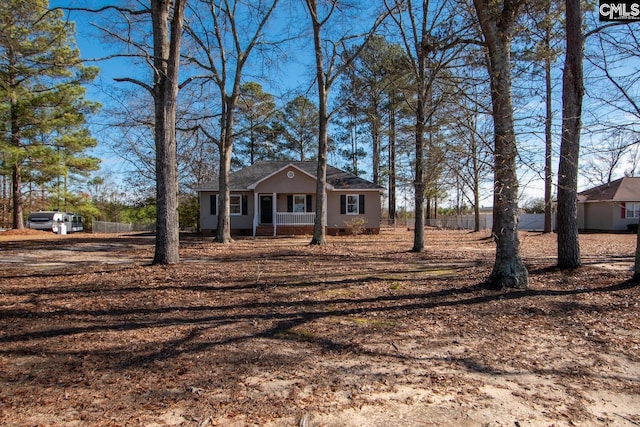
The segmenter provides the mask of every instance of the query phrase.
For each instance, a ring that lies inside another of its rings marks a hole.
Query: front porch
[[[313,195],[301,193],[254,193],[253,229],[252,232],[253,236],[271,236],[297,234],[308,234],[313,232],[313,227],[316,217],[316,213],[312,212],[313,208]]]
[[[313,227],[315,220],[315,212],[275,212],[274,219],[276,220],[271,223],[260,222],[255,226],[253,236],[268,236],[302,234],[311,234],[313,231]]]

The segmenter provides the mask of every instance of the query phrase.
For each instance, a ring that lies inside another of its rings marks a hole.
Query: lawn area
[[[426,230],[424,253],[411,253],[412,234],[400,228],[374,236],[330,237],[327,246],[309,247],[310,237],[237,240],[226,247],[194,235],[181,240],[181,264],[151,267],[153,236],[57,235],[42,232],[0,233],[0,425],[7,426],[465,426],[640,426],[640,286],[631,279],[636,237],[628,234],[587,234],[580,237],[584,266],[566,273],[555,269],[556,235],[521,233],[522,254],[530,274],[530,289],[491,291],[482,286],[492,268],[495,246],[488,232]]]

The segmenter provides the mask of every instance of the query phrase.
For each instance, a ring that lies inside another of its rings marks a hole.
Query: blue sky
[[[113,96],[119,96],[120,90],[133,88],[137,91],[145,91],[131,83],[115,82],[113,78],[124,77],[136,77],[143,81],[149,81],[150,69],[145,65],[137,65],[129,58],[115,58],[111,57],[120,48],[104,42],[101,38],[103,34],[97,27],[105,25],[103,14],[80,11],[65,12],[71,21],[76,23],[76,42],[86,64],[100,67],[100,73],[95,81],[87,86],[87,98],[102,103],[104,107],[115,106]],[[303,61],[313,61],[313,55],[303,55],[299,48],[285,65],[280,64],[278,74],[272,81],[272,87],[269,87],[269,82],[264,82],[265,89],[275,95],[304,88],[312,88],[309,97],[314,97],[316,92]],[[113,4],[123,4],[123,1],[89,0],[50,0],[50,7],[73,8],[90,8],[94,9]],[[103,169],[117,174],[127,165],[107,148],[105,144],[101,144],[94,153],[103,159]],[[92,132],[99,142],[104,138],[108,138],[108,131],[101,122],[102,116],[97,116],[92,119]],[[283,28],[287,26],[285,20],[276,21],[275,26]],[[251,79],[250,75],[251,71],[248,67],[245,71],[245,80]]]
[[[87,91],[86,98],[101,103],[103,107],[108,106],[112,103],[113,89],[117,83],[113,79],[125,76],[130,67],[125,60],[116,58],[105,60],[98,60],[102,58],[106,58],[113,53],[113,49],[99,39],[98,32],[92,23],[99,22],[100,17],[96,14],[84,12],[71,11],[65,12],[69,19],[75,22],[76,28],[76,42],[80,51],[82,59],[86,61],[85,65],[98,67],[101,71],[93,83],[85,85]],[[102,159],[101,170],[100,174],[108,176],[116,182],[120,182],[121,172],[128,167],[124,161],[106,147],[105,140],[108,136],[108,132],[104,125],[104,117],[99,115],[90,118],[90,125],[93,136],[98,140],[98,146],[92,154]],[[50,0],[50,7],[97,7],[111,3],[106,1],[64,0]]]
[[[114,52],[112,46],[103,43],[99,38],[99,31],[93,27],[91,23],[100,23],[101,16],[82,12],[71,12],[70,19],[76,22],[77,33],[76,38],[82,57],[87,60],[87,65],[96,65],[101,69],[101,73],[93,84],[87,86],[87,97],[107,105],[112,102],[113,88],[128,84],[113,82],[115,77],[130,76],[137,71],[130,60],[119,58],[97,61],[93,60],[107,57]],[[311,50],[298,48],[291,54],[288,62],[280,64],[278,73],[273,80],[273,87],[265,83],[265,89],[276,95],[290,89],[310,88],[309,98],[315,97],[316,90],[312,83],[313,74]],[[526,172],[526,168],[522,168],[521,192],[524,198],[542,196],[543,182],[531,172]],[[117,174],[125,164],[116,156],[102,146],[96,150],[96,155],[102,158],[104,169]],[[51,7],[99,7],[103,5],[117,3],[117,1],[89,0],[51,0]],[[561,84],[557,82],[555,128],[559,129],[561,110],[559,103]],[[96,117],[92,127],[95,136],[100,141],[106,134],[99,121],[101,117]],[[542,147],[539,137],[532,138],[528,143],[526,136],[518,136],[521,143]],[[557,152],[559,148],[555,148],[553,167],[557,167]],[[287,25],[287,20],[282,19],[276,26]],[[556,66],[556,72],[559,73],[563,57]],[[142,68],[137,69],[139,73],[147,73],[148,69]],[[581,181],[581,190],[589,184]],[[539,100],[531,99],[531,105],[534,106]],[[585,104],[585,109],[591,108],[588,100]],[[142,74],[143,79],[147,76]]]

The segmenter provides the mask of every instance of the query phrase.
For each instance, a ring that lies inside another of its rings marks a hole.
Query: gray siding
[[[295,194],[315,194],[316,190],[316,180],[292,166],[283,170],[279,173],[266,179],[258,184],[255,189],[256,192],[262,194],[278,193]],[[288,178],[286,174],[290,171],[294,173],[293,178]]]
[[[347,223],[355,217],[360,216],[366,217],[367,221],[364,228],[379,228],[381,217],[381,196],[379,191],[350,190],[348,191],[336,191],[328,192],[327,197],[327,226],[329,227],[341,229],[345,228]],[[340,213],[340,196],[348,194],[363,194],[365,202],[365,215],[348,215]]]
[[[587,230],[613,230],[613,217],[612,204],[608,203],[585,203],[584,210],[584,228]],[[617,216],[620,216],[619,211]]]
[[[628,231],[628,224],[638,224],[638,218],[626,218],[626,214],[623,218],[622,203],[608,201],[610,202],[587,202],[578,204],[578,226],[580,230],[591,231],[612,231],[621,232]]]
[[[577,206],[577,225],[579,230],[581,230],[585,229],[585,204],[583,203],[578,203]]]
[[[212,230],[217,228],[217,217],[210,214],[211,210],[210,201],[211,197],[210,196],[216,193],[210,192],[200,192],[200,228],[203,230]]]
[[[638,224],[638,218],[626,218],[622,218],[622,203],[613,202],[610,208],[613,212],[613,231],[628,231],[628,224]]]
[[[621,203],[615,202],[595,202],[579,204],[578,213],[578,221],[580,229],[598,231],[628,231],[628,224],[638,224],[638,218],[629,218],[623,217]]]
[[[245,195],[247,204],[246,208],[247,214],[245,215],[231,215],[231,229],[253,229],[253,223],[254,201],[253,194],[248,192],[232,192],[231,195]],[[211,215],[210,195],[217,194],[216,192],[200,192],[200,214],[201,222],[200,226],[201,230],[212,230],[217,228],[218,215]]]

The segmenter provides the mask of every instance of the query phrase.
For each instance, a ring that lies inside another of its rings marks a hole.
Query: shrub
[[[364,233],[366,229],[365,225],[367,224],[367,217],[358,216],[351,219],[349,221],[345,221],[345,224],[348,234],[355,235],[359,235]]]

